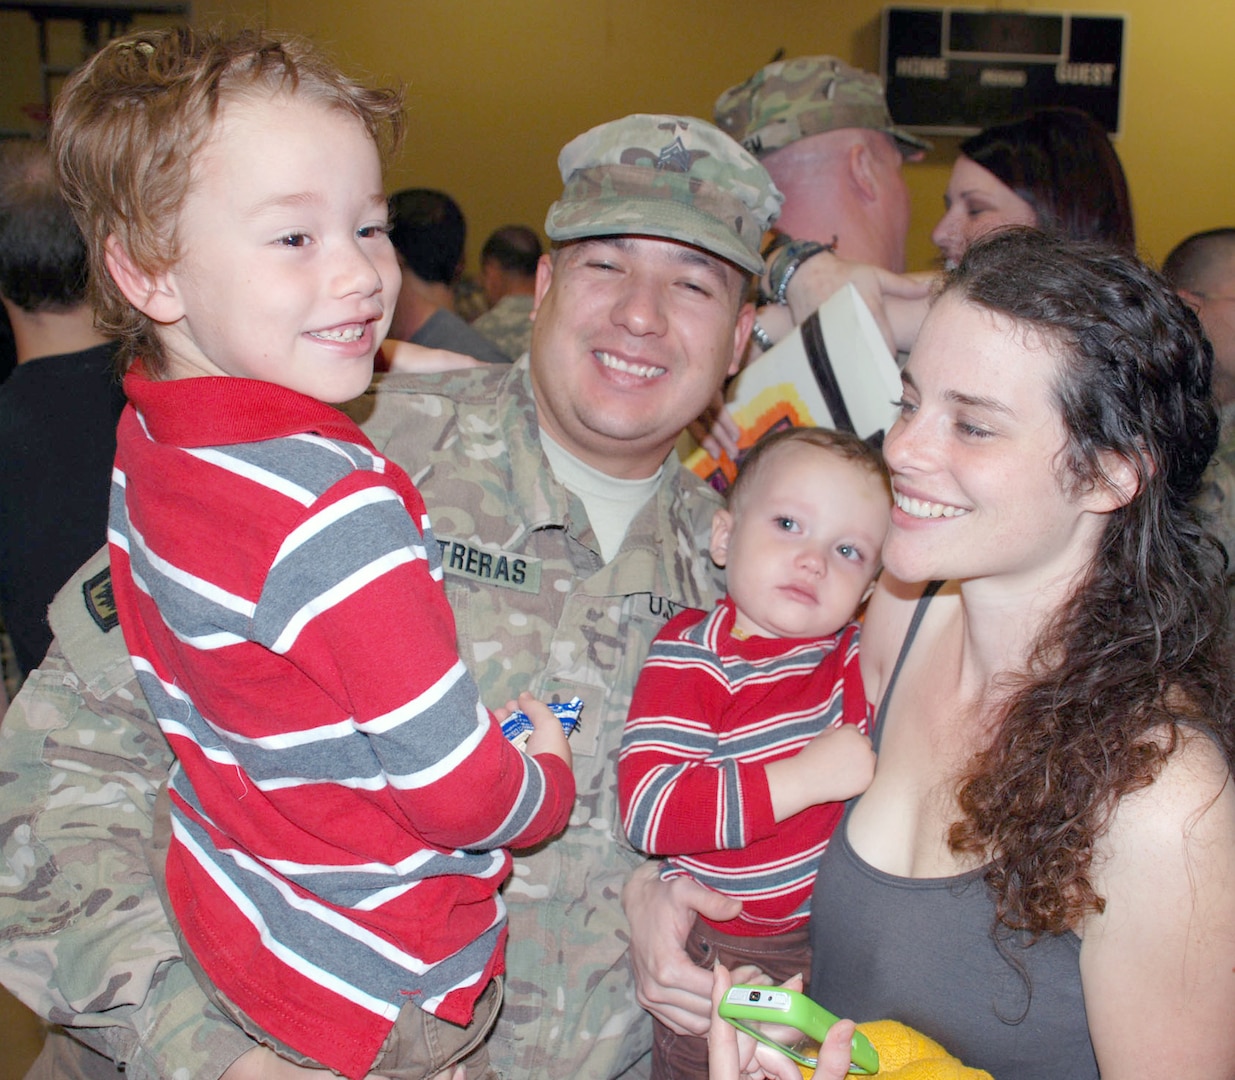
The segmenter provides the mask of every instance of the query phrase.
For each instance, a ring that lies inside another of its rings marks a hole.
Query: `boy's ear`
[[[725,567],[727,562],[728,546],[733,524],[733,516],[727,509],[720,509],[715,512],[712,522],[709,552],[714,563],[719,567]]]
[[[133,306],[155,322],[165,324],[177,322],[184,314],[170,271],[152,275],[139,267],[113,233],[106,239],[104,255],[106,267],[116,285]]]

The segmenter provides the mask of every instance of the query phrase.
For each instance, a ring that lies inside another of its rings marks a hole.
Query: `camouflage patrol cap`
[[[696,118],[664,115],[636,114],[595,127],[566,144],[559,157],[559,168],[566,188],[549,210],[544,230],[554,242],[615,235],[644,235],[671,239],[700,248],[753,273],[762,273],[761,238],[778,213],[784,198],[760,163],[716,127]]]
[[[715,123],[759,158],[803,138],[843,128],[865,128],[882,131],[891,136],[904,156],[912,157],[930,148],[931,144],[894,126],[879,78],[830,56],[817,56],[774,62],[762,68],[744,82],[721,93],[714,108]]]

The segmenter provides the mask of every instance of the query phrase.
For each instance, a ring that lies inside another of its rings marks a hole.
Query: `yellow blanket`
[[[984,1071],[967,1067],[930,1038],[898,1022],[886,1020],[859,1024],[857,1029],[867,1036],[879,1055],[880,1067],[877,1077],[889,1080],[993,1080],[990,1074]],[[803,1067],[803,1077],[810,1077],[811,1071]]]

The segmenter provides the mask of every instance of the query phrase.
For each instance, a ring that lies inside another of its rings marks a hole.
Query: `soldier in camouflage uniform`
[[[919,159],[930,144],[894,125],[879,78],[831,56],[808,56],[768,64],[742,83],[723,92],[713,108],[716,123],[760,159],[786,197],[777,229],[793,240],[835,245],[839,257],[901,273],[905,267],[905,246],[909,223],[909,198],[901,172],[902,161]]]
[[[917,157],[931,144],[895,126],[888,111],[884,91],[878,77],[830,56],[811,56],[771,62],[742,83],[721,93],[713,109],[716,123],[762,161],[781,148],[811,136],[847,128],[880,130],[892,138],[905,157]]]
[[[760,271],[759,239],[778,209],[780,196],[760,165],[714,127],[685,117],[634,116],[594,129],[568,145],[559,159],[566,190],[550,211],[545,231],[561,246],[537,270],[538,315],[530,357],[507,369],[387,378],[352,407],[378,448],[409,470],[431,509],[464,658],[487,700],[501,701],[526,687],[545,700],[583,697],[582,727],[571,739],[580,798],[567,833],[538,851],[519,853],[504,895],[510,912],[506,1002],[490,1047],[493,1065],[507,1078],[644,1076],[651,1025],[635,1000],[619,896],[628,874],[642,861],[621,835],[616,803],[616,758],[633,685],[654,633],[682,606],[710,606],[720,585],[704,552],[716,498],[670,459],[675,438],[732,369],[752,321],[744,275]],[[50,611],[57,641],[10,710],[0,733],[0,976],[27,1004],[72,1033],[51,1040],[33,1076],[84,1075],[147,1078],[243,1076],[268,1060],[208,1004],[178,954],[143,856],[154,797],[172,757],[141,696],[116,623],[104,551],[64,588]],[[585,487],[561,482],[545,456],[549,440],[575,464],[649,494],[614,540],[612,521]]]
[[[504,296],[472,323],[472,328],[489,340],[510,359],[517,359],[529,350],[531,340],[533,296],[529,294],[512,293]]]
[[[901,164],[920,159],[931,144],[894,125],[879,78],[832,56],[806,56],[770,63],[719,96],[714,107],[715,123],[759,158],[785,197],[774,254],[769,250],[764,294],[774,301],[761,307],[752,340],[761,352],[785,338],[836,291],[852,280],[888,336],[902,346],[924,313],[915,306],[905,314],[885,313],[885,298],[917,299],[925,296],[925,286],[897,276],[905,270],[905,251],[910,219],[910,204]]]
[[[489,309],[472,322],[474,329],[491,340],[512,360],[517,359],[530,349],[536,270],[542,250],[540,237],[528,226],[511,225],[499,228],[488,237],[481,251],[481,279]]]
[[[908,347],[925,312],[926,283],[903,276],[910,207],[901,164],[919,159],[930,145],[893,124],[879,78],[831,56],[808,56],[770,63],[719,96],[714,107],[715,123],[757,156],[786,198],[775,236],[769,244],[761,300],[749,350],[751,360],[784,341],[790,354],[811,337],[812,318],[834,293],[852,283],[876,320],[894,352]],[[693,433],[713,457],[740,460],[740,429],[719,400]]]

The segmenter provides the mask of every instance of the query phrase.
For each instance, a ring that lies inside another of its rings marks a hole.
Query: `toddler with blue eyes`
[[[794,428],[769,434],[752,449],[712,527],[710,554],[726,571],[727,593],[711,612],[683,611],[658,634],[637,684],[621,748],[618,777],[622,822],[634,848],[665,859],[662,877],[686,875],[743,903],[739,916],[720,924],[697,918],[686,949],[699,966],[754,964],[777,983],[809,971],[808,914],[816,867],[848,799],[864,791],[873,777],[875,759],[868,735],[870,713],[859,666],[857,613],[873,587],[889,522],[892,495],[880,454],[856,436],[815,428]],[[653,1055],[653,1077],[707,1077],[707,1043],[703,1037],[681,1036],[657,1022]]]

